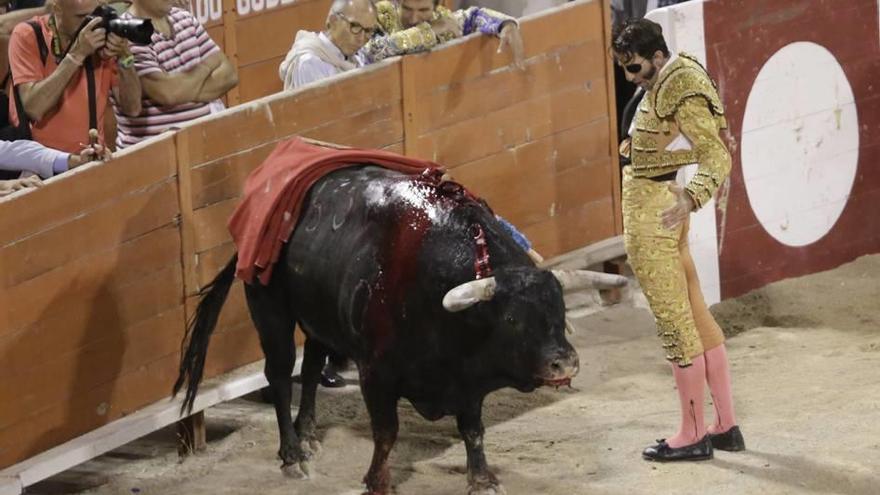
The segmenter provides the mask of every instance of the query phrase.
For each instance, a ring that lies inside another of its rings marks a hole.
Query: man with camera
[[[13,83],[19,93],[25,116],[19,116],[15,110],[14,98],[10,98],[10,117],[15,125],[21,117],[29,119],[32,138],[43,145],[74,154],[95,141],[89,129],[96,129],[98,142],[103,142],[103,123],[108,100],[112,92],[123,113],[136,116],[141,110],[141,86],[133,67],[133,60],[128,51],[128,40],[116,34],[107,32],[105,18],[89,16],[98,6],[97,0],[57,0],[48,14],[16,26],[11,36],[9,49]]]
[[[139,116],[121,115],[117,108],[118,133],[117,146],[122,148],[159,134],[164,131],[225,108],[219,99],[238,84],[238,77],[234,67],[201,25],[196,17],[186,10],[174,7],[168,0],[134,0],[130,10],[121,16],[127,18],[136,17],[149,19],[156,28],[148,45],[131,47],[135,58],[135,67],[143,85],[143,109]]]

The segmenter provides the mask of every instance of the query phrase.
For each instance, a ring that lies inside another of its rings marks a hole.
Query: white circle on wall
[[[811,42],[796,42],[781,48],[762,67],[750,92],[745,109],[741,142],[741,158],[744,183],[751,208],[765,230],[781,243],[791,246],[805,246],[817,241],[830,231],[846,205],[857,171],[859,144],[858,117],[852,89],[840,64],[826,48]]]

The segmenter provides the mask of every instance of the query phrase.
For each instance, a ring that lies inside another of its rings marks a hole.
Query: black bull
[[[282,252],[269,285],[245,284],[247,303],[265,355],[265,373],[271,389],[280,432],[280,455],[286,473],[308,475],[309,461],[318,446],[315,416],[315,398],[321,370],[329,352],[347,356],[357,364],[361,389],[371,422],[374,441],[373,459],[364,480],[369,493],[386,493],[390,488],[388,456],[398,434],[397,401],[407,398],[421,415],[432,421],[453,414],[466,447],[469,493],[497,493],[503,489],[488,468],[483,451],[481,409],[486,394],[507,386],[527,393],[538,386],[567,384],[579,369],[578,356],[565,337],[566,321],[562,285],[620,285],[619,277],[585,273],[586,283],[570,272],[557,274],[538,269],[485,205],[473,199],[456,184],[405,175],[372,166],[356,166],[332,173],[319,180],[309,193],[297,227]],[[202,374],[209,339],[234,278],[236,256],[202,293],[202,298],[188,332],[189,344],[183,356],[175,393],[188,381],[184,409],[191,410]],[[295,422],[291,420],[291,376],[295,361],[294,328],[298,322],[305,333],[301,402]]]

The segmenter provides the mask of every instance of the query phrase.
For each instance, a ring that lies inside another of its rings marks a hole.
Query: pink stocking
[[[725,344],[721,344],[704,353],[706,365],[706,377],[713,400],[716,415],[714,424],[709,426],[708,431],[713,434],[726,432],[736,424],[732,395],[731,380]]]
[[[703,416],[704,408],[703,395],[706,372],[706,361],[703,354],[693,358],[693,365],[683,368],[673,364],[673,373],[679,394],[681,411],[681,424],[679,432],[673,437],[667,439],[667,444],[674,449],[696,443],[706,435],[706,430]]]

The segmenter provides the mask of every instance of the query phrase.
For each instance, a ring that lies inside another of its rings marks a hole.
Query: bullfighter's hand
[[[433,31],[440,43],[461,37],[463,32],[461,27],[455,19],[449,16],[441,16],[431,22],[430,24]]]
[[[661,220],[664,227],[668,229],[672,229],[684,222],[695,209],[695,205],[691,197],[682,186],[676,183],[671,183],[668,187],[669,191],[675,196],[675,204],[661,213]]]
[[[505,47],[509,46],[512,53],[515,67],[523,72],[525,70],[524,53],[524,46],[519,26],[514,22],[505,22],[499,34],[500,41],[498,53],[504,51]]]

